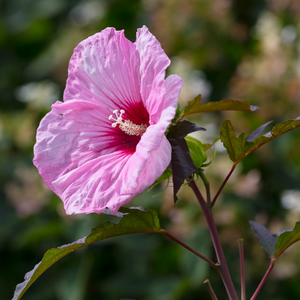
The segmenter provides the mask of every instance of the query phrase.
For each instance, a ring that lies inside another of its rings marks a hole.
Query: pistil
[[[116,118],[112,115],[109,116],[109,120],[113,120],[116,122],[112,123],[112,127],[116,127],[119,123],[119,128],[124,132],[129,135],[142,136],[145,132],[147,128],[147,125],[143,124],[139,125],[134,124],[132,121],[128,120],[123,121],[122,115],[126,112],[124,110],[120,110],[120,114],[118,110],[114,110],[113,113],[116,117]]]

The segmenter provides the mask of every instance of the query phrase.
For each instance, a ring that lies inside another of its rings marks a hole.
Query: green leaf
[[[244,132],[237,138],[233,127],[229,120],[225,120],[221,129],[220,137],[223,144],[226,149],[231,160],[236,164],[240,162],[244,158],[252,152],[258,148],[276,138],[281,135],[294,129],[300,127],[300,117],[293,120],[288,120],[277,125],[273,127],[271,131],[264,135],[257,136],[258,133],[259,135],[262,131],[269,123],[263,125],[247,137],[247,134]]]
[[[175,115],[171,123],[174,124],[172,123],[176,123],[177,120],[181,117],[183,110],[183,108],[181,104],[179,103],[178,103]]]
[[[300,222],[297,222],[294,229],[292,230],[287,230],[279,236],[277,242],[275,246],[276,250],[274,256],[276,260],[286,249],[287,249],[293,244],[298,241],[300,240]]]
[[[227,152],[231,160],[234,162],[238,161],[239,157],[243,156],[246,139],[246,133],[242,133],[237,139],[233,126],[229,120],[225,120],[221,129],[220,136],[222,142],[224,146],[227,150]]]
[[[168,167],[159,178],[155,180],[155,182],[148,188],[148,192],[149,191],[158,184],[162,181],[168,179],[172,176],[172,172],[171,168]]]
[[[263,226],[253,221],[249,221],[251,228],[255,233],[255,234],[259,241],[261,246],[267,253],[272,260],[274,257],[275,249],[275,245],[277,241],[277,237],[273,235]]]
[[[91,234],[70,244],[64,245],[60,247],[51,249],[46,252],[41,262],[35,265],[34,269],[25,275],[25,281],[17,285],[14,294],[13,300],[19,300],[31,285],[35,282],[37,278],[56,262],[63,257],[72,252],[93,243],[106,239],[117,236],[136,233],[156,232],[161,233],[159,221],[157,214],[154,210],[147,211],[142,208],[121,208],[120,211],[124,214],[118,224],[107,222],[93,229],[92,230]]]
[[[203,144],[204,150],[205,152],[211,149],[216,143],[221,138],[216,138],[211,142],[213,143],[207,143]]]
[[[190,155],[195,166],[199,169],[202,167],[203,163],[207,160],[207,156],[204,150],[204,147],[202,143],[198,140],[197,139],[190,136],[186,136],[185,139],[190,152]]]
[[[250,105],[250,103],[248,102],[244,102],[232,99],[229,99],[216,102],[201,103],[201,95],[197,95],[193,100],[189,101],[185,107],[184,108],[182,114],[183,116],[191,114],[207,112],[220,111],[228,110],[245,111],[255,111],[259,109],[259,107]]]
[[[155,184],[156,182],[158,183],[164,180],[169,178],[172,174],[172,170],[168,167],[158,179],[156,179]]]

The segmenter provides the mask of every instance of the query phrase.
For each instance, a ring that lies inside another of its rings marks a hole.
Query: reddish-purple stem
[[[240,263],[241,282],[241,300],[246,300],[246,296],[245,281],[245,275],[244,258],[244,254],[243,239],[239,239],[241,240],[238,240],[239,249]]]
[[[253,295],[250,300],[254,300],[257,296],[259,292],[264,284],[267,278],[272,270],[274,266],[275,259],[272,259],[268,269],[265,274],[259,285]]]
[[[161,230],[161,232],[171,239],[185,248],[199,257],[205,261],[211,266],[214,268],[216,268],[216,264],[208,258],[203,255],[181,241],[165,230]]]
[[[206,286],[212,299],[213,300],[218,300],[212,288],[209,280],[208,279],[203,282]]]
[[[228,268],[223,250],[214,219],[213,217],[211,205],[207,205],[195,182],[191,181],[189,185],[193,190],[202,209],[207,222],[210,233],[219,264],[220,264],[218,270],[223,282],[230,300],[239,300],[233,284]]]
[[[232,167],[225,179],[222,184],[214,198],[211,205],[213,206],[211,207],[213,207],[217,199],[224,187],[230,177],[234,170],[236,166],[235,162],[232,166]]]

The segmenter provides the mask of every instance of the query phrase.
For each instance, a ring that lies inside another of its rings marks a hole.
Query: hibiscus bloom
[[[42,120],[37,131],[37,141],[34,148],[34,163],[45,182],[62,199],[67,214],[88,213],[102,213],[107,207],[114,215],[121,206],[127,203],[157,179],[169,165],[171,158],[171,147],[165,136],[165,132],[175,114],[178,98],[182,85],[182,79],[176,75],[171,75],[165,80],[165,71],[171,62],[154,36],[144,27],[138,30],[135,44],[124,37],[124,31],[117,31],[113,28],[108,28],[84,40],[75,48],[69,64],[68,77],[64,94],[64,102],[57,102],[52,105],[52,109]]]

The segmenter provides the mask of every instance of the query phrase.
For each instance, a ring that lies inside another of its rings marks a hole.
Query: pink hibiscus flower
[[[63,103],[58,101],[52,105],[52,110],[42,120],[37,131],[37,141],[34,148],[34,163],[45,182],[62,200],[67,214],[102,212],[108,207],[114,215],[121,206],[127,203],[136,195],[140,193],[157,179],[169,165],[171,158],[171,147],[164,134],[176,111],[177,101],[182,85],[182,79],[176,75],[171,75],[165,80],[165,71],[171,62],[154,36],[144,27],[137,31],[136,43],[133,43],[126,39],[123,31],[117,31],[113,28],[108,28],[84,40],[75,48],[69,64],[68,76]]]

